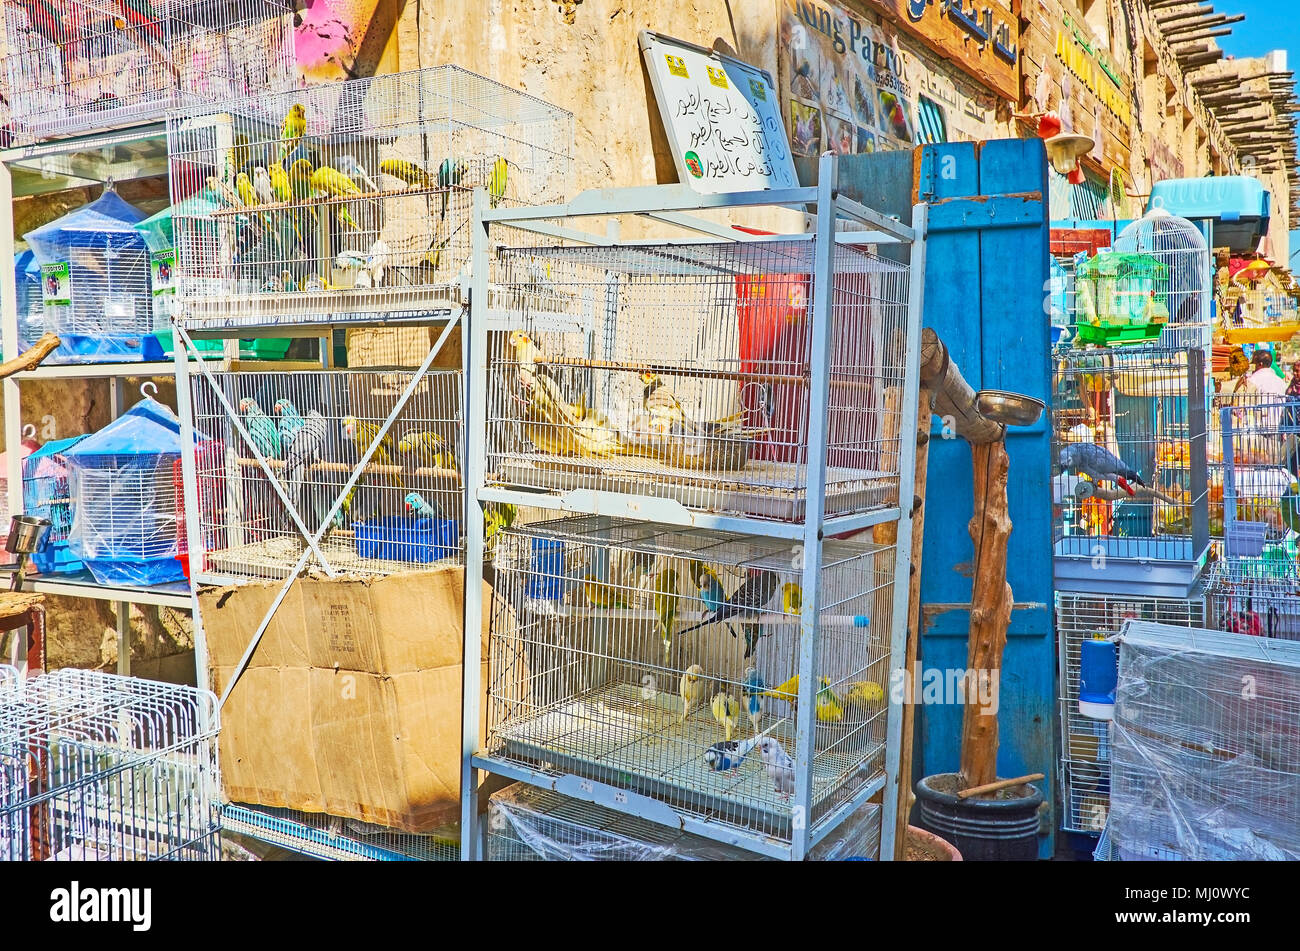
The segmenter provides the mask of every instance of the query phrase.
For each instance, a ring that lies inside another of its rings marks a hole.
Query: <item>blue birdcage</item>
[[[70,554],[82,561],[100,584],[152,585],[183,580],[182,564],[178,561],[177,530],[178,516],[172,471],[181,449],[179,420],[167,407],[147,397],[105,428],[65,450],[72,504],[72,519],[68,538]]]
[[[67,463],[64,453],[85,438],[85,434],[75,437],[47,442],[30,454],[23,462],[23,497],[25,514],[49,519],[52,523],[45,551],[33,554],[32,561],[40,573],[76,573],[84,570],[84,564],[69,553],[68,535],[72,524],[72,510]]]
[[[142,360],[143,339],[156,328],[150,291],[149,252],[142,235],[133,227],[146,216],[109,189],[98,199],[49,224],[24,235],[41,269],[45,329],[57,333],[63,342],[52,358],[57,362],[109,362]]]

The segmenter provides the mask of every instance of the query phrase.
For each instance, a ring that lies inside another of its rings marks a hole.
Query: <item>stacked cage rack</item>
[[[1069,349],[1055,355],[1053,412],[1053,489],[1056,585],[1062,590],[1186,597],[1199,575],[1208,547],[1207,421],[1203,351],[1159,347]]]
[[[421,316],[458,300],[469,251],[470,194],[475,186],[489,189],[492,204],[555,202],[568,194],[573,135],[571,114],[517,90],[457,68],[445,66],[332,84],[228,103],[171,119],[169,129],[179,305],[191,330],[328,318],[335,324]],[[210,201],[181,204],[199,193]]]
[[[219,99],[256,96],[268,90],[286,87],[294,81],[292,6],[279,0],[179,0],[164,4],[132,3],[98,4],[81,0],[3,0],[6,49],[4,82],[13,130],[21,141],[60,136],[161,119],[170,108]]]
[[[487,372],[487,394],[469,405],[467,471],[471,504],[524,504],[582,514],[514,527],[499,535],[490,558],[495,582],[486,737],[478,737],[478,639],[465,645],[466,760],[462,786],[462,845],[468,858],[478,849],[471,791],[480,768],[772,857],[801,860],[875,792],[884,794],[881,856],[894,856],[901,707],[887,687],[905,648],[910,516],[898,493],[913,480],[925,208],[917,205],[909,227],[835,195],[836,160],[826,155],[816,188],[703,197],[677,187],[584,195],[558,208],[489,208],[482,192],[475,212],[470,365]],[[618,243],[587,235],[585,246],[525,247],[524,231],[580,236],[544,220],[640,213],[721,237],[721,230],[681,212],[714,206],[755,206],[798,201],[818,208],[814,234],[745,240]],[[467,518],[466,570],[475,575],[487,553],[476,517]],[[866,250],[867,242],[910,249],[910,268]],[[477,630],[487,606],[467,590],[465,630]],[[838,217],[853,218],[866,234],[835,237]],[[872,541],[823,539],[872,526]],[[489,240],[501,244],[489,287]]]
[[[203,690],[65,668],[27,681],[20,695],[0,700],[0,860],[216,860],[219,856],[219,780],[216,737],[220,724],[215,695]]]
[[[1210,525],[1212,533],[1224,537],[1222,557],[1231,562],[1256,563],[1282,577],[1297,577],[1296,539],[1300,523],[1300,402],[1288,402],[1269,394],[1224,392],[1215,396],[1211,421],[1215,424],[1210,443]]]
[[[1210,570],[1207,583],[1208,626],[1229,632],[1296,641],[1300,641],[1300,578],[1292,567],[1281,567],[1264,561],[1217,561]]]
[[[1126,620],[1134,619],[1181,627],[1201,627],[1205,625],[1205,597],[1199,589],[1186,599],[1145,596],[1115,596],[1058,592],[1055,597],[1060,693],[1061,746],[1062,750],[1060,777],[1063,806],[1062,828],[1068,831],[1098,835],[1105,825],[1109,809],[1110,768],[1110,723],[1083,715],[1080,709],[1081,655],[1084,641],[1117,637]]]
[[[1107,829],[1113,852],[1122,860],[1300,859],[1300,726],[1300,643],[1216,631],[1178,629],[1145,622],[1129,622],[1121,634],[1113,736],[1111,808]]]
[[[214,371],[192,381],[194,429],[225,449],[195,455],[200,530],[205,548],[204,577],[247,580],[284,578],[290,574],[306,543],[294,515],[313,533],[345,490],[345,484],[401,395],[413,386],[412,394],[379,444],[360,480],[348,490],[317,555],[337,570],[380,574],[461,559],[462,494],[458,466],[463,440],[460,412],[462,376],[459,370],[431,370],[418,378],[413,370],[345,370],[280,372]]]

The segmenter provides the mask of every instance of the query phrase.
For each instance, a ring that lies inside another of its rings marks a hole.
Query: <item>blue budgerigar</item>
[[[305,421],[289,398],[282,398],[277,400],[273,406],[273,411],[278,418],[278,428],[283,448],[287,451],[296,435],[305,425]]]
[[[412,511],[420,518],[436,519],[441,517],[441,512],[435,503],[431,503],[418,492],[412,491],[405,496],[405,505],[408,511]]]
[[[264,413],[256,401],[251,397],[245,397],[240,401],[239,408],[243,416],[245,426],[257,450],[266,458],[278,458],[281,453],[281,440],[279,431],[274,421]]]
[[[699,628],[745,614],[761,613],[762,608],[771,600],[780,585],[777,574],[771,571],[751,569],[746,579],[737,590],[715,610],[711,611],[699,622],[678,632],[679,636],[687,634]],[[752,643],[747,643],[747,657],[752,651]],[[736,637],[734,628],[730,632]]]
[[[736,772],[746,757],[760,741],[760,737],[756,736],[744,740],[734,741],[721,741],[710,746],[704,753],[704,759],[711,769],[719,772],[724,771]]]

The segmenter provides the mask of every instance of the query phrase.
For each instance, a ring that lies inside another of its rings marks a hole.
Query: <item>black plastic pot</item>
[[[955,789],[955,774],[940,774],[923,778],[916,786],[917,803],[914,824],[935,834],[955,845],[966,861],[1034,861],[1038,854],[1039,805],[1044,801],[1043,794],[1031,784],[1025,784],[1032,794],[1018,798],[960,799],[954,794],[941,791],[936,784]]]

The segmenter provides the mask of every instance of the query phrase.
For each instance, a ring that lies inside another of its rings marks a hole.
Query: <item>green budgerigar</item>
[[[676,622],[679,602],[678,583],[676,572],[670,568],[665,568],[656,576],[653,584],[654,598],[654,607],[657,618],[658,630],[664,645],[665,658],[670,654],[673,629]]]
[[[444,439],[436,434],[426,431],[411,430],[404,433],[397,445],[398,452],[405,458],[411,460],[419,467],[455,470],[456,466],[454,455]]]
[[[281,436],[274,420],[263,412],[256,400],[251,397],[245,397],[240,402],[239,407],[247,430],[254,446],[266,458],[278,458],[281,453]]]

